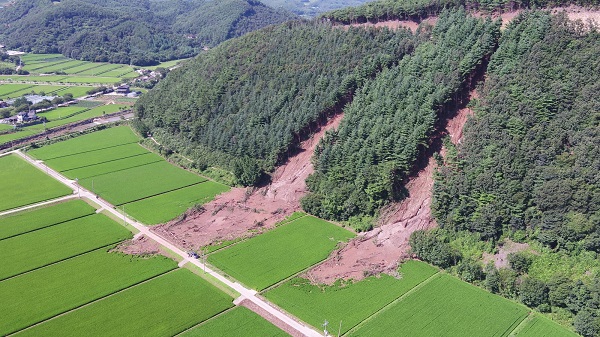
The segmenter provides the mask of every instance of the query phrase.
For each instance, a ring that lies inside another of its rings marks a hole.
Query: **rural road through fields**
[[[235,303],[240,303],[244,298],[252,302],[303,335],[311,337],[322,336],[320,333],[304,324],[300,323],[294,318],[276,307],[272,304],[256,296],[257,292],[247,288],[237,282],[233,282],[208,267],[199,261],[188,257],[187,253],[156,234],[150,231],[148,227],[138,222],[125,217],[125,221],[146,236],[179,255],[185,260],[203,269],[210,275],[217,279],[224,284],[241,294],[240,298],[236,299]],[[49,169],[43,162],[35,160],[26,155],[17,149],[13,152],[64,184],[70,187],[75,191],[79,191],[80,195],[94,201],[102,207],[119,218],[124,218],[122,214],[115,209],[114,206],[101,199],[96,199],[96,195],[80,186],[76,187],[75,182],[64,177],[52,169]]]

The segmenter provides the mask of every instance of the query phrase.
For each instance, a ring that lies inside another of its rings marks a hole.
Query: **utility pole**
[[[338,333],[338,337],[342,336],[341,335],[341,331],[342,321],[340,320],[339,328]]]
[[[76,178],[77,190],[78,194],[78,198],[80,198],[80,185],[78,183],[78,178]]]
[[[325,320],[323,325],[322,325],[324,329],[324,334],[325,336],[329,336],[329,334],[327,330],[327,327],[329,323],[327,320]]]

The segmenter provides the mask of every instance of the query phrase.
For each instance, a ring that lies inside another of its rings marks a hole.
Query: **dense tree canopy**
[[[137,115],[164,144],[174,149],[185,150],[187,155],[204,164],[233,168],[243,156],[259,161],[261,167],[268,170],[283,159],[317,123],[346,101],[355,88],[382,68],[391,65],[413,49],[414,37],[407,29],[394,32],[384,29],[338,29],[326,23],[297,21],[264,29],[222,44],[172,72],[151,92],[141,98],[135,108]],[[251,161],[244,160],[245,165],[251,165]]]
[[[0,42],[10,48],[39,53],[61,53],[66,56],[84,60],[145,65],[173,59],[195,56],[202,47],[215,45],[225,40],[274,23],[278,23],[291,19],[293,15],[288,12],[272,9],[255,0],[228,0],[220,1],[198,0],[151,0],[135,1],[99,0],[63,0],[59,2],[48,0],[21,0],[0,10]]]
[[[333,21],[343,23],[357,23],[370,21],[373,22],[389,20],[404,20],[408,19],[415,20],[419,20],[431,16],[436,15],[445,9],[465,7],[467,10],[500,11],[533,8],[541,8],[563,6],[567,6],[573,4],[584,6],[596,6],[600,5],[600,0],[488,0],[416,0],[412,1],[400,0],[380,0],[367,3],[361,6],[345,8],[333,11],[322,15],[321,17]]]
[[[373,214],[386,203],[403,197],[402,184],[419,156],[428,145],[428,140],[441,116],[470,80],[474,71],[494,49],[499,33],[499,23],[474,18],[467,15],[464,10],[443,13],[433,30],[431,40],[418,46],[413,54],[404,58],[398,65],[387,69],[357,92],[353,101],[345,110],[345,116],[338,130],[327,135],[317,148],[315,154],[315,173],[309,177],[307,183],[311,192],[303,201],[304,210],[327,219],[347,220],[353,216]]]

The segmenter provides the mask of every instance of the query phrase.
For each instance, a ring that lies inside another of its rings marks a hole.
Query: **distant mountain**
[[[313,17],[326,12],[353,6],[358,6],[375,0],[262,0],[265,4],[273,8],[282,8],[293,12],[296,14],[306,17]]]
[[[295,18],[293,14],[281,9],[273,9],[253,0],[223,0],[219,1],[197,0],[145,0],[124,2],[113,0],[20,0],[0,10],[0,41],[9,48],[38,53],[61,53],[66,56],[84,60],[149,65],[168,60],[194,56],[205,46],[212,47],[225,40],[271,24],[283,22]]]

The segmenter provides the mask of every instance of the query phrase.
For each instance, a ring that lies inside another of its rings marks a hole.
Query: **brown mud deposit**
[[[360,280],[367,276],[384,273],[396,276],[399,262],[409,257],[409,238],[414,231],[435,228],[437,225],[431,214],[431,200],[434,181],[433,176],[436,165],[433,156],[429,155],[424,162],[420,164],[421,168],[415,176],[411,177],[405,187],[408,192],[407,198],[400,202],[391,204],[383,209],[380,214],[378,227],[361,235],[342,248],[333,253],[326,261],[307,272],[305,276],[314,283],[332,284],[338,278]],[[442,136],[447,134],[455,145],[459,143],[462,136],[462,130],[469,116],[473,114],[472,110],[466,107],[458,110],[456,114],[447,120]],[[470,99],[478,96],[473,90],[469,95]]]
[[[247,308],[256,313],[271,323],[285,332],[291,336],[296,337],[302,337],[306,335],[298,331],[276,317],[270,313],[253,302],[246,299],[244,299],[239,305]]]
[[[152,240],[145,236],[142,235],[138,237],[131,240],[126,241],[117,246],[113,251],[116,251],[131,255],[151,255],[160,254],[160,246],[156,241]]]
[[[219,195],[212,201],[204,205],[201,211],[188,212],[182,218],[163,225],[155,226],[151,230],[173,243],[186,249],[197,250],[204,246],[212,243],[250,236],[259,231],[269,228],[294,212],[300,210],[300,200],[307,192],[305,180],[314,171],[311,160],[315,147],[326,131],[338,127],[344,114],[338,114],[310,138],[300,144],[301,150],[295,155],[289,158],[287,162],[276,169],[272,176],[271,183],[264,187],[258,188],[234,188],[229,192]]]

